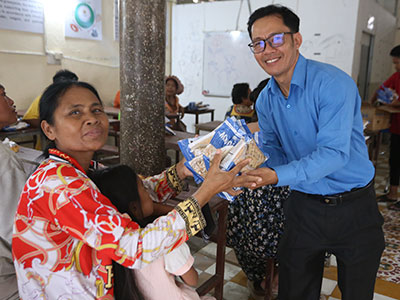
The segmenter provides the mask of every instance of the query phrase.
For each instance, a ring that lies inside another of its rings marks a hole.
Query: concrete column
[[[165,97],[164,86],[165,64],[165,23],[166,5],[165,0],[120,0],[120,76],[121,98],[121,124],[120,151],[121,163],[131,166],[138,174],[151,175],[159,173],[165,168],[165,158],[164,101]]]

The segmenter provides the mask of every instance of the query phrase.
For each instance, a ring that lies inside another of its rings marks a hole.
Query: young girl
[[[112,264],[114,268],[115,292],[116,299],[140,299],[153,300],[162,299],[211,300],[216,298],[208,296],[200,297],[191,286],[197,286],[198,276],[197,272],[192,265],[194,260],[190,253],[189,247],[184,243],[169,253],[158,259],[143,269],[131,271],[116,263]],[[134,220],[144,227],[146,225],[144,219],[153,213],[152,201],[140,178],[135,173],[132,169],[125,165],[121,165],[95,172],[90,176],[102,193],[110,199],[110,200],[121,213],[127,213]],[[143,298],[136,298],[132,297],[137,291],[137,286]],[[180,276],[184,283],[174,281],[176,276]]]
[[[232,191],[232,186],[241,185],[242,177],[236,175],[248,161],[243,161],[231,172],[224,172],[219,169],[220,153],[202,185],[193,196],[178,205],[166,216],[161,217],[151,224],[142,229],[126,215],[119,213],[108,199],[104,196],[87,176],[94,152],[98,150],[105,144],[108,134],[108,119],[97,91],[89,84],[82,82],[61,82],[50,85],[44,93],[40,101],[40,112],[41,128],[46,137],[51,141],[47,152],[48,157],[29,178],[21,195],[14,223],[14,231],[12,243],[13,258],[18,280],[18,288],[21,299],[45,298],[50,299],[113,299],[113,283],[112,260],[129,268],[141,268],[172,250],[176,248],[204,227],[204,221],[200,207],[206,204],[214,194],[226,189]],[[180,191],[185,172],[183,164],[178,164],[165,171],[155,179],[164,187],[156,194],[161,199],[167,199]]]
[[[180,80],[175,75],[171,75],[166,77],[165,84],[165,90],[166,94],[165,103],[165,112],[168,116],[168,114],[178,114],[181,116],[178,118],[182,119],[184,115],[184,109],[179,103],[179,99],[177,95],[179,95],[184,91],[184,87]],[[173,129],[179,130],[176,120],[172,118],[168,123],[172,126]]]

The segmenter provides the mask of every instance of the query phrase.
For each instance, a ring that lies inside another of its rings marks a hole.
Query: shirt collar
[[[306,75],[306,70],[307,60],[300,54],[299,53],[299,57],[296,63],[296,64],[292,77],[290,86],[295,85],[296,85],[303,89],[304,89],[305,85]],[[275,77],[272,77],[268,85],[270,90],[275,94],[281,93],[280,89],[277,83],[274,78]]]
[[[52,148],[50,149],[49,150],[49,158],[60,161],[61,160],[65,161],[70,164],[85,174],[87,174],[86,173],[79,163],[73,158],[67,154],[57,149],[53,148]],[[95,161],[91,161],[91,166],[93,166],[94,162]]]

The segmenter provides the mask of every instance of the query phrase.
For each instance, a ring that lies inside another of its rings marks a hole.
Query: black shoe
[[[377,202],[384,202],[393,203],[397,201],[397,199],[392,199],[387,197],[387,194],[383,194],[385,195],[382,195],[376,198],[377,200]]]

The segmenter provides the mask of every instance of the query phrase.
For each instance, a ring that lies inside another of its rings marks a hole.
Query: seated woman
[[[0,202],[0,289],[0,299],[14,300],[19,299],[16,274],[13,263],[11,249],[12,232],[14,216],[17,209],[18,200],[27,178],[22,161],[17,156],[9,147],[0,141],[0,189],[1,193]],[[14,101],[6,95],[6,91],[3,85],[0,84],[0,128],[10,125],[17,122],[17,113],[14,105]]]
[[[87,176],[88,171],[92,164],[93,154],[105,144],[108,134],[108,119],[97,91],[89,84],[82,82],[61,82],[50,85],[43,94],[40,103],[40,113],[41,127],[44,134],[51,142],[46,153],[48,157],[29,178],[21,195],[14,223],[12,250],[18,281],[18,288],[21,299],[31,299],[37,297],[52,299],[113,299],[113,277],[112,260],[128,268],[141,268],[180,245],[205,226],[200,207],[206,204],[214,194],[224,190],[237,194],[231,187],[244,185],[242,177],[236,175],[248,161],[243,161],[234,169],[226,173],[219,169],[221,154],[217,155],[205,180],[193,196],[177,205],[168,215],[161,217],[143,229],[127,215],[120,213]],[[163,188],[156,193],[159,199],[165,199],[177,193],[182,185],[181,180],[187,172],[183,164],[178,164],[154,179],[161,182]],[[250,185],[255,187],[254,180]]]
[[[139,270],[131,270],[113,261],[114,280],[115,282],[114,291],[115,299],[125,299],[136,300],[140,299],[153,300],[163,299],[210,300],[215,300],[215,298],[207,296],[200,297],[192,286],[197,286],[198,274],[193,266],[194,258],[190,255],[190,250],[186,243],[183,244],[156,260],[148,266]],[[131,168],[125,165],[120,165],[93,172],[89,175],[99,189],[112,203],[117,208],[120,213],[126,213],[136,222],[142,227],[146,227],[146,218],[154,212],[153,203],[151,198],[145,187],[146,179],[142,180]],[[175,276],[181,276],[183,283],[175,282]]]
[[[171,114],[175,114],[179,116],[179,119],[182,119],[184,115],[184,109],[179,103],[179,99],[177,95],[179,95],[184,91],[184,87],[180,80],[175,75],[166,76],[165,85],[166,96],[165,101],[165,112],[167,116]],[[179,128],[180,124],[177,123],[175,118],[171,118],[168,124],[170,124],[173,129],[177,130],[186,131],[186,128]]]

